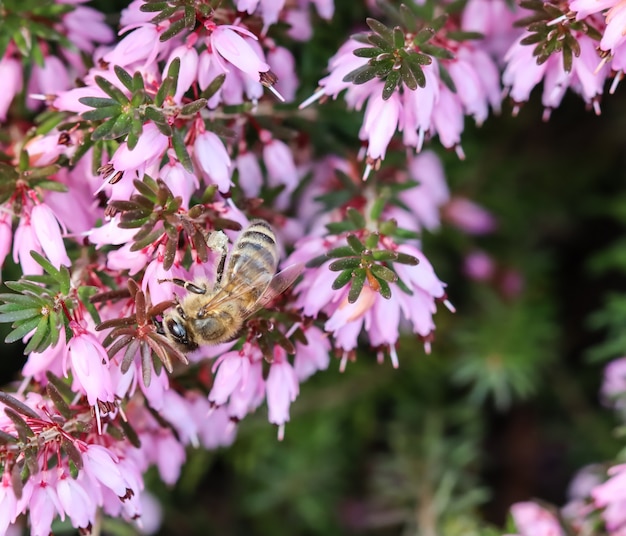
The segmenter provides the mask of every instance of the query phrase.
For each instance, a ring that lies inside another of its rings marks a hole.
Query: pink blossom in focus
[[[118,462],[117,457],[104,447],[99,445],[88,445],[82,454],[83,464],[83,469],[90,478],[100,483],[101,485],[111,489],[118,497],[122,497],[126,494],[127,484],[118,467]]]
[[[208,398],[211,403],[217,406],[224,405],[233,392],[247,381],[250,370],[251,362],[245,347],[240,351],[232,351],[224,354],[216,360],[213,366],[213,371],[217,370],[211,391]]]
[[[59,514],[63,519],[65,516],[64,511],[59,500],[56,489],[57,480],[56,475],[56,471],[43,471],[31,477],[24,486],[23,498],[28,498],[27,502],[30,513],[31,536],[49,536],[51,529],[51,525],[55,517]]]
[[[160,161],[168,146],[168,138],[158,130],[158,129],[153,123],[149,122],[143,125],[143,130],[136,145],[133,149],[129,148],[126,142],[121,144],[111,159],[111,161],[116,171],[126,171],[137,172],[140,177],[142,177],[147,167]]]
[[[79,102],[79,99],[85,97],[90,97],[109,98],[99,87],[88,86],[73,88],[59,93],[53,103],[54,107],[60,110],[78,113],[82,113],[94,109]]]
[[[170,189],[175,197],[179,195],[182,199],[182,207],[188,208],[192,194],[199,188],[199,183],[198,178],[194,174],[187,171],[179,161],[170,158],[169,163],[165,164],[161,170],[161,177]]]
[[[65,514],[70,517],[73,526],[77,528],[86,528],[95,522],[97,504],[93,499],[85,485],[86,481],[83,473],[79,473],[79,477],[75,479],[64,473],[60,477],[57,483],[56,488],[59,500]]]
[[[61,234],[61,229],[58,220],[49,207],[45,204],[39,203],[32,208],[31,215],[31,223],[34,234],[45,255],[57,269],[62,265],[70,266],[70,261],[67,255],[64,243]]]
[[[168,60],[163,70],[163,78],[165,78],[172,61],[177,57],[180,61],[180,66],[178,80],[175,93],[173,98],[176,103],[181,103],[183,96],[197,79],[199,58],[196,48],[185,44],[175,48],[171,52]]]
[[[0,534],[5,534],[6,531],[10,523],[14,523],[19,513],[16,496],[13,488],[8,477],[4,476],[0,485]]]
[[[23,274],[42,274],[44,269],[34,260],[30,254],[31,251],[42,252],[29,218],[22,218],[15,232],[13,244],[13,259],[15,263],[19,262]]]
[[[109,371],[109,361],[106,351],[93,334],[89,332],[83,327],[72,321],[70,326],[74,333],[68,344],[67,357],[73,376],[72,388],[85,393],[89,404],[93,406],[100,400],[106,402],[114,402],[114,392]]]
[[[267,72],[270,68],[263,58],[259,56],[255,50],[240,34],[256,39],[255,35],[244,28],[238,26],[228,25],[214,26],[210,39],[211,45],[223,59],[245,73],[256,81],[260,80],[260,73]]]
[[[163,42],[159,38],[161,33],[167,28],[168,24],[155,25],[151,23],[147,23],[126,34],[124,38],[116,44],[112,50],[104,55],[103,59],[108,63],[125,67],[140,62],[145,65],[153,63],[158,57],[163,55],[168,51],[171,46],[171,40]]]
[[[383,101],[382,94],[382,82],[378,88],[374,90],[372,96],[369,98],[362,127],[359,133],[360,139],[368,141],[368,147],[367,152],[368,156],[374,159],[385,159],[386,150],[396,130],[402,128],[402,107],[400,94],[395,91],[389,99]]]

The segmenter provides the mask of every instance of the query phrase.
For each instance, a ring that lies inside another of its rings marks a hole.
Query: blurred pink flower
[[[611,467],[608,471],[609,478],[603,483],[593,488],[591,492],[591,495],[596,506],[604,509],[602,516],[604,519],[608,530],[613,531],[622,528],[626,525],[626,465],[622,464]]]
[[[442,163],[438,156],[433,151],[425,151],[420,154],[408,157],[408,169],[410,178],[418,182],[417,186],[402,191],[399,195],[399,199],[407,206],[417,222],[418,228],[423,227],[430,230],[434,230],[440,226],[440,212],[441,206],[448,202],[450,196]]]
[[[293,192],[298,184],[298,175],[294,161],[294,156],[292,151],[287,144],[273,137],[269,131],[261,131],[260,138],[263,143],[263,159],[267,172],[269,186],[276,187],[284,184],[286,192]]]
[[[67,13],[62,16],[62,26],[67,29],[67,37],[77,48],[88,53],[92,53],[95,48],[95,44],[108,43],[112,41],[114,37],[114,33],[108,24],[106,24],[104,14],[90,7],[82,6],[75,6],[73,10]]]
[[[303,382],[319,370],[325,370],[329,367],[331,346],[327,334],[315,326],[311,326],[305,330],[307,341],[306,345],[297,340],[296,345],[296,351],[294,359],[294,370],[299,382]]]
[[[55,95],[70,88],[71,84],[67,66],[56,56],[49,55],[45,58],[43,66],[33,65],[28,87],[28,92],[32,94]],[[31,108],[34,105],[38,106],[42,102],[29,99]]]
[[[496,229],[497,225],[496,221],[493,215],[485,209],[476,203],[464,197],[453,197],[450,201],[444,208],[444,216],[446,220],[468,234],[478,235],[491,233]]]
[[[602,400],[606,405],[622,409],[626,408],[626,357],[622,357],[612,361],[605,367],[603,380],[600,392]]]
[[[464,272],[468,277],[477,281],[485,281],[490,279],[493,277],[495,270],[495,264],[491,256],[483,251],[475,250],[466,255],[464,262]]]
[[[504,55],[521,31],[512,25],[519,16],[517,5],[509,3],[505,0],[469,0],[462,12],[462,19],[461,26],[464,31],[471,31],[480,32],[484,37],[479,43],[481,47],[492,55],[498,62],[502,62]]]
[[[239,173],[239,185],[246,197],[250,198],[258,196],[261,190],[263,183],[263,175],[258,158],[255,154],[243,148],[239,153],[235,161],[235,166]]]
[[[566,536],[561,528],[555,516],[535,503],[531,502],[520,502],[514,504],[511,508],[511,512],[520,536]]]
[[[299,83],[297,76],[297,71],[294,57],[292,53],[286,48],[279,46],[275,46],[269,50],[267,57],[267,61],[272,71],[278,78],[275,87],[285,99],[288,103],[294,100]]]
[[[0,78],[3,82],[3,89],[0,93],[0,121],[5,121],[7,117],[7,113],[14,98],[22,89],[23,85],[23,79],[22,66],[19,60],[5,56],[0,61]]]

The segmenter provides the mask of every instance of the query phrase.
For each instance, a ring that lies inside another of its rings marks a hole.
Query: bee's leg
[[[207,288],[203,286],[199,286],[189,281],[186,281],[182,279],[176,278],[170,279],[159,279],[158,281],[159,283],[166,282],[170,282],[178,286],[182,287],[186,290],[193,293],[198,294],[204,294],[207,292]]]
[[[220,258],[220,260],[217,267],[216,276],[216,285],[219,285],[221,283],[225,267],[225,263],[227,254],[227,251],[228,250],[224,249]]]
[[[214,251],[222,252],[218,263],[216,275],[216,285],[221,282],[225,266],[226,257],[228,252],[228,236],[222,231],[214,231],[207,234],[205,238],[208,247]]]

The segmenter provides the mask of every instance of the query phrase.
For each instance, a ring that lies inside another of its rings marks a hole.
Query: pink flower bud
[[[73,383],[72,387],[85,393],[89,404],[93,406],[99,400],[111,403],[114,399],[114,391],[109,370],[109,360],[106,351],[94,335],[87,331],[73,320],[70,325],[75,334],[69,342],[67,356],[73,375]]]
[[[298,379],[282,348],[276,347],[274,354],[274,360],[271,365],[266,384],[268,412],[269,421],[280,426],[289,421],[289,412],[290,404],[294,402],[299,393],[299,384]]]
[[[251,152],[244,150],[238,154],[235,162],[235,166],[239,172],[239,185],[243,191],[246,197],[251,198],[259,195],[263,182],[263,174],[257,156]]]
[[[194,145],[194,155],[202,173],[210,182],[216,184],[221,192],[227,192],[232,185],[231,176],[231,160],[225,147],[220,138],[214,133],[206,130],[197,136]]]
[[[294,161],[292,152],[288,145],[283,142],[272,137],[267,131],[263,131],[260,136],[264,143],[263,150],[263,158],[268,174],[268,182],[270,186],[275,187],[281,185],[285,185],[287,191],[292,192],[297,187],[298,181],[298,173]]]
[[[13,258],[14,262],[19,263],[21,267],[23,274],[42,274],[44,269],[34,260],[30,254],[31,251],[41,252],[39,244],[30,221],[26,218],[22,218],[16,230],[13,245]]]
[[[57,269],[62,265],[69,266],[70,263],[61,234],[60,224],[50,208],[46,205],[41,203],[36,205],[32,208],[31,215],[31,221],[34,233],[38,241],[46,256]]]

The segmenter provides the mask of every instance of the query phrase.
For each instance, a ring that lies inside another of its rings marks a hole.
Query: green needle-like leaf
[[[96,84],[108,95],[113,99],[120,104],[125,105],[129,104],[129,98],[118,88],[102,76],[96,75],[95,80]]]
[[[364,268],[360,268],[354,271],[354,275],[352,281],[351,287],[348,294],[348,303],[355,303],[357,300],[360,294],[366,279],[366,272]]]
[[[332,288],[335,290],[342,288],[349,283],[352,279],[353,275],[353,271],[350,269],[346,269],[339,274],[332,284]]]

